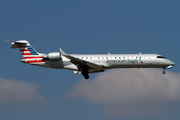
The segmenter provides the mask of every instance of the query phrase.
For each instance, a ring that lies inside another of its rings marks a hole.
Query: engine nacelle
[[[60,52],[54,52],[50,53],[46,55],[42,56],[42,58],[53,61],[59,61],[61,59],[61,55]]]

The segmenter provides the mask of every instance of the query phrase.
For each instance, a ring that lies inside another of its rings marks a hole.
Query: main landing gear
[[[88,71],[82,71],[82,75],[83,75],[85,79],[89,79]]]
[[[167,68],[163,68],[162,74],[166,74],[166,73],[165,69]]]

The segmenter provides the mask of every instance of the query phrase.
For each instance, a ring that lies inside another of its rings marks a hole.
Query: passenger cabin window
[[[157,56],[157,58],[166,58],[162,56],[161,56]]]

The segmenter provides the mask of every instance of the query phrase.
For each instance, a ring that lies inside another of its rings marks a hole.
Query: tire
[[[84,76],[85,79],[89,79],[89,75],[88,74]]]
[[[82,76],[83,75],[85,79],[89,79],[89,77],[88,72],[82,72]]]

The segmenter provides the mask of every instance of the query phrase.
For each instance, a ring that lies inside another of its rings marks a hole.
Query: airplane
[[[165,74],[166,73],[165,69],[167,68],[169,69],[171,68],[176,64],[171,61],[160,55],[156,54],[140,54],[142,53],[136,54],[109,54],[111,53],[105,54],[86,54],[82,55],[76,54],[67,54],[60,48],[59,47],[60,52],[53,52],[46,54],[42,53],[38,53],[30,44],[27,40],[19,40],[17,41],[8,41],[6,42],[11,42],[12,46],[11,48],[19,48],[19,49],[22,54],[24,58],[24,59],[21,60],[21,62],[33,65],[50,68],[60,69],[64,69],[74,71],[74,73],[83,75],[85,79],[89,79],[89,73],[92,73],[103,72],[106,70],[116,68],[163,68],[163,69],[162,73]]]

